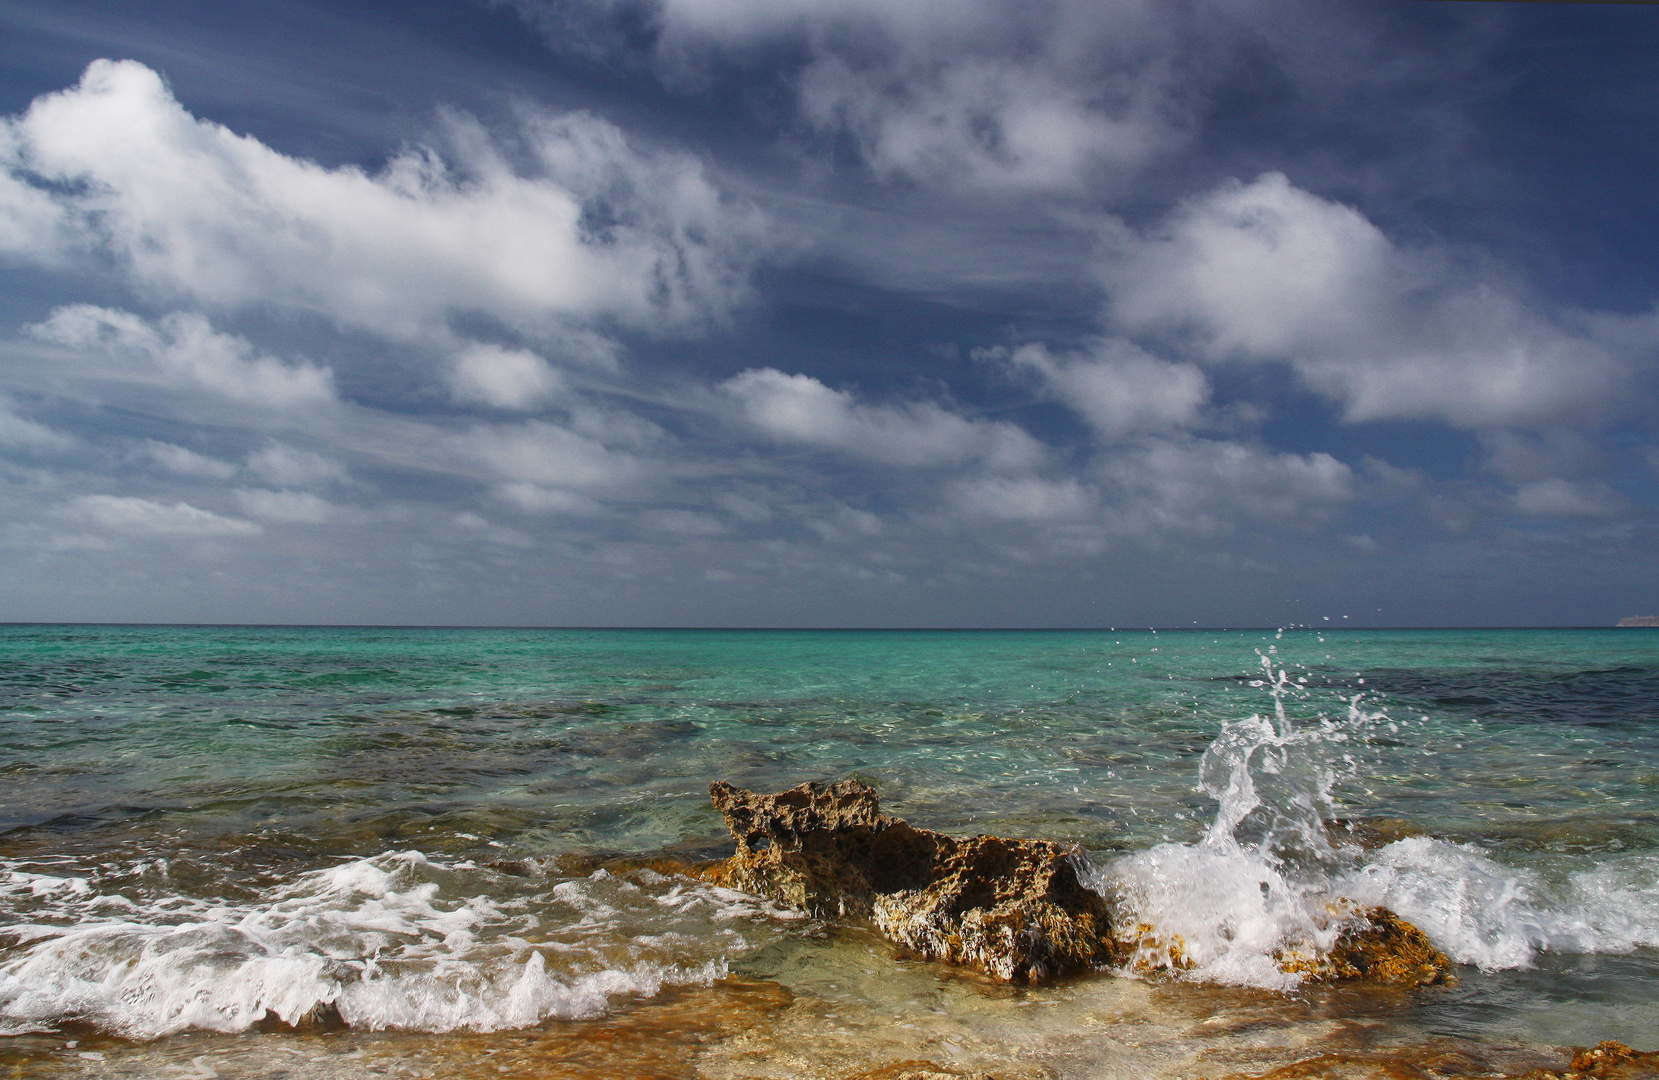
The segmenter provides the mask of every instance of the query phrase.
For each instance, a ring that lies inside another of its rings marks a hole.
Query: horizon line
[[[201,622],[0,620],[0,627],[136,627],[163,628],[423,630],[619,631],[828,632],[1102,632],[1282,632],[1301,630],[1324,632],[1349,630],[1426,631],[1659,629],[1655,627],[1589,624],[1394,625],[1299,623],[1250,625],[995,626],[923,626],[651,625],[363,623]]]

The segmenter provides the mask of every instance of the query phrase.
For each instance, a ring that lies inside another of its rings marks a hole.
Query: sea
[[[977,1075],[1008,1079],[1497,1075],[1565,1066],[1568,1048],[1612,1040],[1659,1051],[1659,629],[1363,630],[1323,621],[1313,626],[1233,630],[839,631],[0,625],[0,1077],[826,1078]],[[822,920],[685,876],[683,868],[733,851],[706,789],[716,779],[763,792],[853,776],[875,786],[885,812],[937,831],[1064,840],[1123,925],[1151,927],[1137,967],[1015,987],[902,953],[867,926]],[[1414,989],[1302,983],[1273,957],[1319,936],[1337,910],[1384,905],[1422,929],[1456,964],[1453,982]]]

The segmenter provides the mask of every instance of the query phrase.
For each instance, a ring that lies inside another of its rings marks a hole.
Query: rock
[[[1375,907],[1346,913],[1350,926],[1341,932],[1329,953],[1286,951],[1277,958],[1282,971],[1302,974],[1311,982],[1358,980],[1384,985],[1423,986],[1451,980],[1452,962],[1430,942],[1422,931],[1385,908]]]
[[[997,1080],[992,1075],[981,1072],[965,1072],[927,1060],[906,1060],[893,1062],[844,1078],[844,1080]]]
[[[1101,967],[1139,967],[1152,952],[1176,969],[1189,967],[1182,940],[1146,925],[1113,929],[1109,901],[1080,882],[1081,849],[1055,842],[980,836],[959,840],[880,813],[876,793],[867,783],[849,779],[834,784],[808,783],[773,795],[757,794],[720,781],[710,785],[710,796],[738,843],[734,856],[698,870],[696,876],[824,917],[870,919],[886,937],[917,956],[969,967],[1008,983],[1030,983]],[[1330,951],[1287,950],[1278,957],[1281,968],[1316,981],[1356,980],[1417,987],[1447,980],[1452,963],[1418,929],[1382,907],[1356,911],[1332,911],[1349,924]]]
[[[931,880],[942,846],[956,843],[941,834],[915,829],[901,820],[880,814],[874,790],[859,780],[845,780],[832,785],[813,782],[773,795],[758,794],[718,781],[710,785],[710,796],[738,843],[736,854],[703,874],[715,883],[766,897],[819,916],[869,917],[875,895],[922,887]]]
[[[1006,982],[1040,982],[1050,977],[1115,962],[1110,919],[1104,899],[1078,881],[1077,849],[1051,842],[981,836],[951,843],[935,866],[933,879],[926,887],[878,896],[873,905],[874,922],[885,936],[919,955],[973,968]]]
[[[1571,1060],[1565,1077],[1582,1077],[1600,1080],[1618,1080],[1659,1077],[1659,1052],[1639,1052],[1624,1044],[1613,1040],[1606,1040],[1591,1048],[1578,1049]]]
[[[1112,942],[1105,900],[1078,881],[1078,848],[1041,840],[1013,840],[984,836],[961,841],[881,814],[874,790],[859,780],[847,780],[831,785],[808,783],[774,795],[760,795],[717,781],[709,791],[739,845],[734,856],[704,874],[710,881],[767,897],[818,915],[870,917],[887,937],[921,957],[961,964],[1007,982],[1033,982],[1113,961]]]

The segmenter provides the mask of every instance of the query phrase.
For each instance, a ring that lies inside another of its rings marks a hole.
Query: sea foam
[[[1612,856],[1591,862],[1511,866],[1474,846],[1417,836],[1365,851],[1328,823],[1338,815],[1332,790],[1357,771],[1365,742],[1375,734],[1399,735],[1400,725],[1355,695],[1338,716],[1293,723],[1284,700],[1300,692],[1285,670],[1263,655],[1263,677],[1254,684],[1269,689],[1275,711],[1226,723],[1200,761],[1200,787],[1217,802],[1216,814],[1203,839],[1191,844],[1166,843],[1095,865],[1088,882],[1110,900],[1122,931],[1136,946],[1131,972],[1162,972],[1185,979],[1280,989],[1297,987],[1303,976],[1279,970],[1279,954],[1328,948],[1364,907],[1385,906],[1419,927],[1454,961],[1490,971],[1529,967],[1541,952],[1620,953],[1659,945],[1659,855]]]
[[[599,1016],[618,995],[654,995],[666,984],[709,983],[725,975],[729,957],[766,938],[783,914],[740,894],[642,871],[623,878],[601,871],[580,880],[526,882],[467,863],[443,864],[405,850],[306,873],[246,904],[217,903],[178,895],[142,898],[102,893],[85,879],[13,871],[0,881],[0,901],[17,900],[0,932],[17,942],[19,954],[0,968],[0,1034],[15,1034],[75,1020],[132,1038],[150,1038],[190,1028],[233,1033],[272,1016],[292,1025],[327,1008],[352,1027],[448,1031],[530,1027],[547,1019]]]

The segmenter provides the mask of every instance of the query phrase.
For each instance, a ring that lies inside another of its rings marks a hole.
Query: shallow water
[[[1659,1047],[1659,632],[1629,631],[748,632],[0,626],[0,1067],[21,1075],[851,1076],[880,1062],[916,1057],[1013,1076],[1255,1075],[1318,1054],[1476,1054],[1501,1073],[1548,1061],[1555,1047],[1608,1039]],[[730,850],[705,788],[716,777],[765,791],[853,774],[876,785],[886,811],[931,828],[1074,840],[1088,849],[1098,885],[1122,910],[1182,936],[1198,967],[1020,990],[899,957],[869,931],[823,924],[644,865],[644,857],[707,858]],[[1269,963],[1275,947],[1333,932],[1320,915],[1335,896],[1395,907],[1461,964],[1459,985],[1408,992],[1300,987]]]

